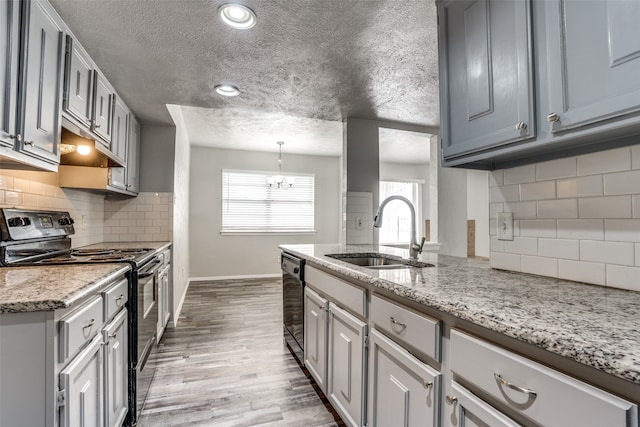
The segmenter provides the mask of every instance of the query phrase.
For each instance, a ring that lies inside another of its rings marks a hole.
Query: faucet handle
[[[416,250],[418,254],[422,253],[423,249],[423,246],[426,240],[426,237],[422,237],[420,244],[416,244],[415,246],[415,250]]]

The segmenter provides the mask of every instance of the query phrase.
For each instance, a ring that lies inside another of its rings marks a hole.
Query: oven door
[[[162,262],[156,257],[142,267],[137,274],[137,311],[138,315],[137,322],[137,353],[136,376],[136,419],[138,418],[147,394],[154,372],[153,366],[147,366],[147,360],[155,342],[155,335],[157,327],[158,317],[158,306],[157,273]]]

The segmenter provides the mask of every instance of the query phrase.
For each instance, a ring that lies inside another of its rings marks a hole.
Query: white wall
[[[278,245],[288,243],[334,243],[339,241],[340,220],[341,159],[336,157],[305,156],[283,153],[283,171],[295,173],[315,173],[316,191],[315,215],[316,235],[221,235],[221,169],[273,171],[277,170],[277,154],[198,147],[191,147],[190,195],[190,211],[189,215],[190,231],[191,279],[236,276],[245,276],[280,273]]]
[[[491,226],[491,265],[495,268],[535,274],[640,291],[640,145],[639,145],[491,172],[489,181]],[[514,212],[514,241],[499,241],[496,237],[496,212]]]
[[[471,220],[475,220],[475,255],[481,257],[489,257],[489,207],[488,176],[488,172],[475,170],[467,170],[467,219]]]
[[[172,325],[175,326],[188,288],[190,269],[190,247],[189,243],[190,217],[190,191],[191,149],[189,140],[181,110],[179,106],[169,105],[168,109],[176,126],[175,135],[175,149],[173,153],[174,161],[169,173],[173,175],[173,198],[172,219],[173,238],[172,257],[173,283],[171,296],[172,312]]]

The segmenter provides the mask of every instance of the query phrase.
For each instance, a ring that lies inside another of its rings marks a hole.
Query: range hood
[[[60,164],[58,168],[58,183],[61,188],[72,188],[89,190],[101,193],[116,193],[134,196],[136,194],[126,191],[125,174],[125,168],[105,153],[101,143],[73,132],[63,126],[61,136],[61,151]],[[78,152],[79,146],[88,146],[92,149],[89,154],[83,155]],[[79,127],[73,130],[80,131]]]

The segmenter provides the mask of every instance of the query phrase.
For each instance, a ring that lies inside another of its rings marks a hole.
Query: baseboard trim
[[[172,315],[170,321],[168,325],[169,328],[176,328],[178,323],[179,316],[181,312],[188,290],[191,280],[188,280],[184,291],[182,295],[179,303],[175,313]]]
[[[212,281],[227,280],[231,280],[238,279],[236,280],[250,279],[273,278],[281,278],[281,272],[276,274],[269,274],[247,275],[223,276],[198,277],[189,278],[190,282],[203,282]]]

